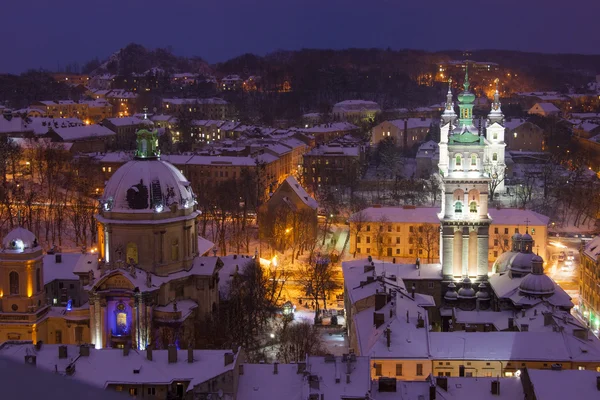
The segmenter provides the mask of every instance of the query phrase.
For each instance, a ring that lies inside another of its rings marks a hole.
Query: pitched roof
[[[291,188],[301,200],[302,202],[311,208],[316,210],[318,208],[318,204],[316,200],[309,195],[308,193],[299,183],[292,175],[287,177],[285,181]]]

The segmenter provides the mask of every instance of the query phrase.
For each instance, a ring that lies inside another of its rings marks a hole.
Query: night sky
[[[97,56],[102,59],[133,41],[152,48],[171,46],[177,55],[198,55],[210,62],[218,62],[248,52],[264,54],[277,49],[371,47],[411,48],[428,50],[493,48],[543,52],[600,53],[600,36],[598,24],[600,0],[413,0],[211,0],[58,0],[5,0],[2,5],[0,28],[3,50],[0,57],[0,72],[18,73],[30,68],[55,69],[70,62],[82,63]]]

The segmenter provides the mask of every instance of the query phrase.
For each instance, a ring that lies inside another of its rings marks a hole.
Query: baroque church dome
[[[22,251],[35,248],[39,246],[38,241],[36,237],[33,233],[26,229],[22,227],[17,227],[8,233],[3,239],[2,243],[3,249],[7,250],[11,250]]]
[[[107,183],[102,200],[105,211],[126,213],[145,210],[149,212],[160,212],[176,203],[179,209],[193,206],[195,199],[190,184],[180,171],[170,163],[158,159],[148,160],[141,160],[136,158],[119,168]]]
[[[157,131],[153,129],[151,121],[144,119],[148,122],[137,133],[137,146],[135,159],[120,167],[107,182],[102,200],[103,211],[123,213],[138,212],[158,212],[167,211],[170,207],[175,206],[179,209],[193,207],[195,203],[195,197],[189,182],[177,168],[168,162],[159,160],[160,153],[158,146]]]

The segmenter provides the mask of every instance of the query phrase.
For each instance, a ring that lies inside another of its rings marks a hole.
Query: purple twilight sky
[[[60,0],[6,0],[2,6],[0,72],[18,73],[30,68],[55,69],[70,62],[82,63],[97,56],[102,59],[132,41],[151,47],[171,46],[177,55],[198,55],[210,62],[217,62],[248,52],[264,54],[277,49],[371,47],[411,48],[428,50],[493,48],[543,52],[600,53],[600,36],[598,32],[600,1],[595,0],[373,0]]]

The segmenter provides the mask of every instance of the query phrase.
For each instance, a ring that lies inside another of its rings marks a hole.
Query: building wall
[[[350,222],[350,254],[354,254],[358,257],[364,257],[370,255],[388,260],[395,258],[405,258],[414,259],[420,256],[421,262],[425,262],[427,257],[426,249],[417,249],[416,241],[419,237],[419,232],[414,232],[420,224],[404,222],[385,222],[383,231],[379,231],[380,222],[365,223],[360,233],[356,235],[356,222]],[[521,225],[502,225],[493,222],[490,228],[488,262],[492,263],[505,251],[510,251],[510,240],[516,229],[523,233],[525,222]],[[547,259],[547,225],[530,225],[530,232],[534,240],[534,248],[543,258]],[[426,248],[432,248],[431,252],[433,256],[431,262],[439,262],[439,240],[434,247],[425,244]],[[376,244],[378,239],[383,241],[380,247]],[[381,256],[378,252],[382,249]]]
[[[429,131],[429,125],[420,127],[406,128],[406,134],[403,126],[399,127],[389,121],[384,121],[372,129],[372,143],[376,144],[388,137],[391,137],[397,145],[406,150],[413,148],[414,145],[424,141]]]
[[[541,152],[546,150],[544,131],[538,126],[529,122],[526,122],[512,130],[507,128],[505,138],[506,136],[507,150],[514,151],[522,151]]]
[[[432,362],[427,359],[381,359],[371,358],[371,379],[376,379],[381,376],[388,377],[395,377],[399,380],[416,381],[421,381],[426,379],[432,372]],[[396,375],[397,368],[397,364],[402,364],[402,375]],[[377,375],[379,368],[375,368],[376,363],[377,364],[381,365],[381,375]],[[423,373],[417,374],[418,366],[420,365]]]
[[[580,312],[583,317],[590,325],[592,329],[596,330],[600,329],[600,264],[593,258],[581,251],[581,263],[579,279],[580,307]]]

